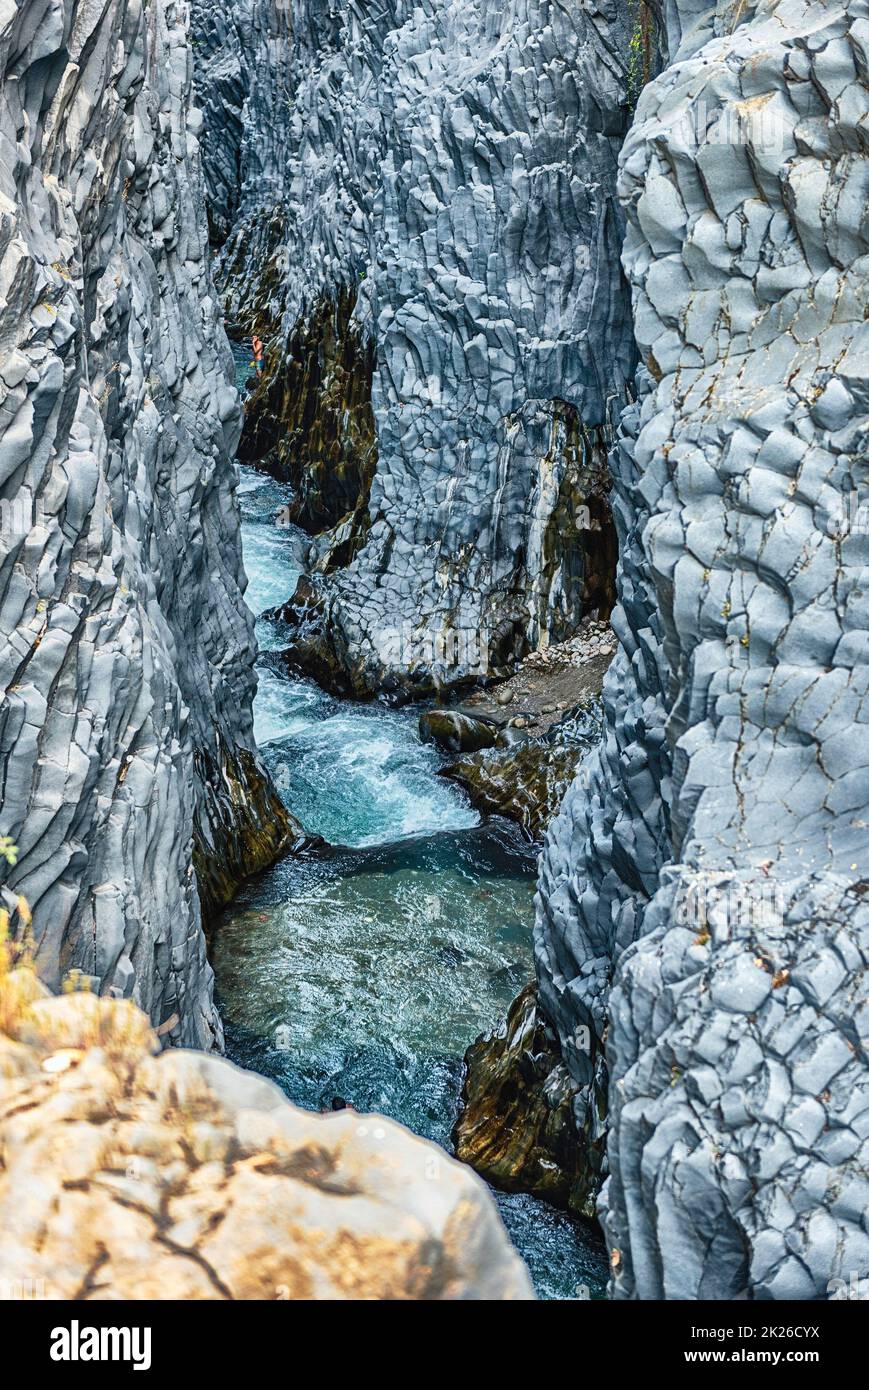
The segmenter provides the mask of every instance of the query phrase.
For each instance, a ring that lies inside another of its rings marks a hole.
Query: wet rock
[[[348,565],[364,541],[368,523],[367,509],[358,505],[356,509],[342,517],[337,524],[327,531],[320,533],[312,543],[309,552],[308,567],[312,575],[328,575]]]
[[[577,1152],[578,1140],[571,1109],[574,1088],[561,1058],[557,1036],[539,1009],[535,984],[526,986],[512,1006],[504,1026],[474,1042],[465,1057],[467,1071],[462,1093],[462,1106],[453,1135],[457,1157],[474,1168],[492,1184],[507,1191],[529,1192],[558,1206],[592,1217],[594,1210],[582,1188],[576,1190],[575,1179],[581,1166]]]
[[[500,727],[493,719],[473,716],[459,710],[439,709],[425,712],[420,716],[419,725],[420,736],[423,742],[432,742],[444,750],[451,753],[470,752],[501,746],[504,740]]]
[[[288,519],[313,534],[333,527],[349,513],[355,518],[355,544],[341,555],[333,549],[327,572],[350,562],[363,541],[368,525],[367,500],[376,461],[376,441],[371,399],[374,345],[362,335],[353,317],[354,300],[344,291],[335,300],[321,299],[287,343],[268,350],[264,372],[246,403],[244,427],[238,453],[241,462],[256,464],[294,488]]]
[[[530,840],[541,841],[573,783],[578,779],[582,787],[587,786],[587,776],[582,763],[600,739],[602,713],[599,701],[584,699],[574,710],[558,711],[560,717],[541,734],[527,735],[517,734],[513,745],[503,750],[487,751],[452,762],[442,769],[442,775],[458,782],[476,807],[484,813],[502,815],[519,823]],[[528,722],[535,727],[540,723],[548,723],[548,715]]]
[[[5,7],[0,40],[0,123],[4,144],[0,183],[5,222],[0,371],[5,386],[0,436],[0,629],[2,637],[1,832],[20,847],[6,881],[32,903],[39,968],[53,988],[75,967],[107,993],[133,997],[175,1042],[208,1046],[220,1043],[194,863],[206,908],[225,897],[240,876],[265,866],[296,834],[255,752],[252,723],[254,633],[246,606],[232,458],[240,427],[238,401],[208,265],[198,138],[202,120],[192,106],[186,7],[171,0],[93,6],[67,0],[43,6],[15,1]]]
[[[291,1107],[277,1087],[218,1058],[188,1051],[163,1052],[143,1015],[126,1001],[107,1001],[80,994],[46,1000],[31,974],[0,965],[0,1220],[4,1234],[0,1255],[0,1286],[54,1299],[487,1299],[533,1299],[529,1275],[509,1242],[485,1185],[466,1168],[388,1120],[351,1111],[319,1116]],[[14,976],[16,1006],[9,1007]]]
[[[536,739],[523,742],[519,746],[494,753],[481,753],[452,762],[442,769],[442,775],[456,782],[464,789],[473,805],[483,813],[501,815],[518,822],[531,840],[540,840],[557,811],[587,751],[577,744],[562,744]]]

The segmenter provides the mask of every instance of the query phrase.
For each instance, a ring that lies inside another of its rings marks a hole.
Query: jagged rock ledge
[[[309,835],[295,817],[287,810],[270,781],[260,775],[260,763],[254,752],[243,747],[230,749],[216,736],[216,756],[206,749],[196,750],[194,762],[203,792],[198,805],[194,828],[193,861],[204,923],[207,927],[216,913],[233,899],[242,881],[266,868],[285,855],[306,853],[320,848],[324,842],[318,837]]]
[[[442,768],[442,775],[458,783],[481,813],[502,815],[516,821],[531,840],[542,840],[589,751],[601,735],[600,698],[604,676],[616,645],[609,624],[585,621],[573,639],[530,655],[507,682],[472,694],[459,711],[445,710],[421,718],[443,748],[464,754]]]
[[[530,840],[541,841],[550,822],[555,815],[588,750],[580,744],[566,739],[558,728],[544,738],[528,740],[513,748],[473,752],[446,765],[440,774],[462,787],[474,807],[486,815],[500,815],[517,822]]]
[[[531,983],[517,996],[504,1023],[469,1048],[465,1058],[467,1070],[461,1097],[461,1108],[453,1134],[456,1154],[496,1187],[509,1191],[527,1192],[587,1218],[595,1217],[594,1197],[579,1177],[583,1168],[572,1110],[575,1087],[562,1061],[557,1035],[541,1011],[535,983]]]
[[[348,291],[341,291],[333,301],[322,298],[285,343],[269,348],[262,374],[246,402],[244,426],[238,452],[240,461],[256,465],[294,488],[289,519],[315,536],[338,526],[349,517],[356,517],[356,543],[361,545],[368,524],[367,501],[377,457],[375,423],[371,402],[374,344],[353,319],[355,300]]]

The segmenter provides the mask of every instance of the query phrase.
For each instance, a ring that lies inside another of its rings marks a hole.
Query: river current
[[[462,1057],[469,1043],[498,1021],[533,972],[531,946],[535,852],[511,823],[495,818],[484,823],[459,788],[438,776],[441,757],[417,737],[418,711],[340,701],[288,673],[280,661],[281,627],[259,616],[259,686],[255,707],[256,739],[289,808],[305,827],[337,847],[325,857],[285,860],[247,884],[215,927],[211,949],[230,1058],[275,1080],[296,1105],[325,1111],[337,1097],[361,1111],[378,1111],[448,1148],[462,1081]],[[601,1297],[606,1277],[604,1253],[596,1230],[528,1196],[494,1193],[505,1224],[543,1298]],[[254,469],[238,466],[248,604],[258,616],[293,593],[307,537],[276,522],[289,497],[287,488]],[[243,384],[249,356],[236,353]]]

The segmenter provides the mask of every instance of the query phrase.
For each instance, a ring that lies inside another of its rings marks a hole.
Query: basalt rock
[[[75,967],[108,994],[133,997],[173,1041],[210,1047],[221,1040],[203,937],[194,856],[207,906],[293,841],[293,828],[255,753],[252,726],[254,634],[247,612],[231,458],[240,428],[238,402],[208,266],[198,141],[202,118],[191,108],[186,6],[172,0],[92,6],[70,0],[6,4],[0,29],[0,214],[3,222],[0,301],[0,464],[2,687],[0,714],[0,832],[19,846],[6,882],[31,903],[39,969],[53,989]],[[225,888],[216,894],[209,866],[219,860]]]
[[[864,723],[869,685],[865,576],[869,552],[859,513],[869,412],[865,198],[869,11],[864,3],[775,4],[667,6],[670,66],[644,90],[622,156],[621,190],[629,218],[624,261],[632,285],[638,346],[645,365],[641,403],[629,412],[613,463],[621,546],[618,607],[612,621],[622,646],[605,684],[607,734],[587,787],[572,790],[550,833],[541,868],[536,947],[540,993],[577,1091],[574,1105],[590,1190],[610,1166],[601,1207],[618,1298],[824,1298],[869,1265],[865,1155],[869,1132],[866,998],[869,783]],[[609,1097],[612,1129],[606,1154],[601,1102]]]
[[[526,735],[516,727],[518,720],[511,718],[501,736],[501,746],[476,752],[447,764],[440,773],[461,785],[474,805],[485,814],[498,814],[517,821],[530,840],[540,841],[578,775],[583,759],[599,740],[601,729],[600,700],[589,699],[565,714],[539,736]],[[594,673],[583,673],[593,681]],[[584,774],[581,785],[588,785]]]
[[[220,255],[229,318],[265,325],[270,339],[264,377],[249,408],[244,451],[294,477],[303,525],[330,528],[349,513],[357,517],[352,548],[322,575],[320,648],[329,647],[352,687],[368,695],[385,688],[421,695],[507,674],[523,653],[572,633],[584,613],[608,614],[614,598],[615,535],[610,515],[607,454],[635,364],[627,298],[618,263],[623,220],[615,195],[616,159],[632,103],[632,21],[627,3],[611,0],[593,10],[522,0],[505,8],[482,2],[302,0],[294,6],[289,106],[275,113],[287,151],[279,227],[266,253],[241,228]],[[208,53],[199,85],[208,87]]]
[[[584,763],[582,779],[574,780],[548,833],[540,861],[535,933],[535,955],[541,1005],[558,1030],[562,1053],[577,1090],[573,1114],[581,1140],[581,1173],[589,1200],[599,1191],[606,1168],[606,1121],[609,1085],[604,1055],[611,963],[640,933],[644,910],[656,887],[660,869],[670,856],[669,815],[670,751],[665,738],[667,673],[654,595],[640,539],[646,516],[637,482],[631,431],[636,428],[639,405],[626,411],[621,439],[611,461],[614,480],[613,507],[620,537],[619,600],[611,621],[620,645],[603,681],[604,736],[599,749]]]
[[[352,514],[358,538],[367,531],[367,496],[377,458],[371,383],[375,345],[367,294],[361,283],[368,256],[367,224],[375,201],[378,172],[376,125],[380,117],[371,97],[383,40],[393,18],[392,4],[363,7],[364,31],[346,34],[336,7],[311,2],[291,6],[271,0],[233,0],[229,30],[213,0],[195,0],[192,19],[197,39],[197,85],[213,134],[205,149],[212,225],[233,224],[214,268],[230,329],[239,335],[257,332],[266,342],[265,368],[247,404],[239,457],[293,484],[292,520],[314,534],[329,530]],[[238,164],[239,194],[227,185],[225,137],[233,141],[234,113],[223,103],[227,64],[243,73],[243,129]],[[359,543],[334,554],[332,567],[350,561]]]
[[[530,739],[510,749],[476,753],[447,764],[441,774],[461,786],[475,807],[484,813],[501,815],[518,822],[530,840],[541,840],[577,773],[586,751],[580,745],[551,739]]]
[[[193,756],[200,793],[193,847],[193,859],[204,924],[208,925],[217,912],[232,901],[241,882],[287,853],[302,854],[325,846],[320,837],[310,836],[273,794],[252,800],[245,790],[262,778],[263,772],[257,753],[246,747],[229,748],[218,738],[216,750],[197,749]]]
[[[505,717],[499,720],[472,715],[461,710],[438,709],[424,712],[420,717],[419,724],[420,736],[423,742],[432,742],[445,751],[453,753],[472,753],[480,750],[503,746],[505,739],[502,727],[507,721]]]
[[[194,61],[194,96],[203,117],[201,148],[209,228],[217,259],[217,271],[233,327],[250,332],[272,326],[277,310],[274,256],[280,244],[284,225],[283,196],[287,130],[292,99],[290,65],[290,3],[286,0],[190,0],[190,30]]]
[[[501,1028],[474,1043],[465,1056],[467,1071],[462,1093],[462,1106],[453,1136],[456,1154],[495,1186],[507,1191],[529,1192],[558,1206],[592,1217],[595,1210],[577,1176],[581,1169],[578,1138],[572,1115],[574,1088],[562,1060],[556,1034],[540,1010],[534,983],[522,990]]]
[[[533,1299],[529,1275],[511,1246],[486,1187],[468,1169],[387,1119],[351,1112],[321,1117],[292,1107],[275,1086],[214,1056],[178,1050],[162,1053],[145,1017],[128,1002],[99,1000],[84,993],[46,999],[32,974],[21,968],[6,974],[0,961],[0,1222],[0,1296],[61,1299],[458,1300]]]
[[[288,519],[314,534],[333,527],[351,513],[356,534],[367,531],[367,500],[376,461],[375,431],[371,400],[374,348],[353,320],[354,300],[344,291],[333,301],[323,299],[281,349],[270,348],[263,373],[246,404],[245,426],[239,448],[240,461],[256,464],[294,488]]]

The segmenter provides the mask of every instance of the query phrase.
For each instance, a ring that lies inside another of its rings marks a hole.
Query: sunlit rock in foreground
[[[322,1117],[291,1106],[275,1086],[216,1057],[184,1050],[155,1055],[158,1043],[144,1016],[130,1003],[77,994],[49,998],[29,970],[3,971],[0,961],[0,1293],[14,1297],[19,1288],[49,1299],[261,1299],[493,1300],[534,1298],[525,1266],[512,1248],[484,1184],[467,1168],[388,1120],[346,1112]]]

